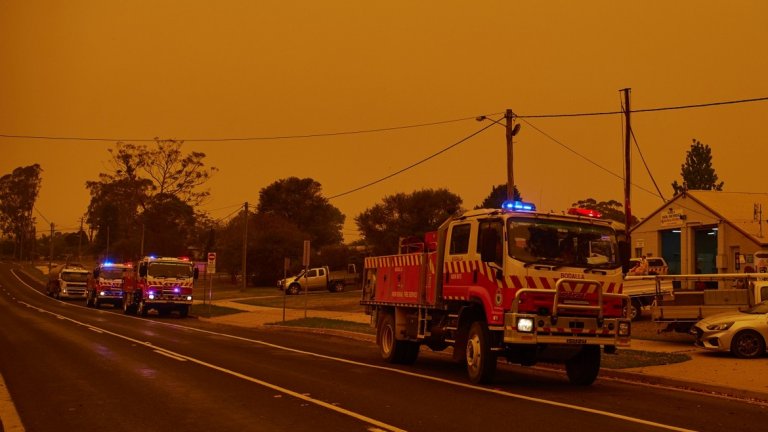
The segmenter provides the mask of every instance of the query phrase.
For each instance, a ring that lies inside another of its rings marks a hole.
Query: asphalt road
[[[469,386],[464,371],[444,354],[423,351],[415,366],[393,368],[380,361],[375,345],[365,341],[285,330],[231,328],[174,317],[136,318],[111,309],[87,309],[80,301],[58,301],[41,294],[42,286],[25,277],[9,263],[0,263],[0,371],[26,431],[162,430],[167,431],[263,431],[311,430],[315,431],[442,430],[535,430],[582,431],[586,429],[618,431],[679,430],[724,431],[763,431],[768,407],[746,402],[603,379],[588,387],[571,386],[562,372],[507,366],[501,368],[494,386]]]

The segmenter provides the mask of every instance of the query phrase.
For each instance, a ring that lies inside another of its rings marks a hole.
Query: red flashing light
[[[571,208],[568,210],[568,214],[572,215],[589,217],[594,218],[602,218],[602,213],[598,211],[590,209],[582,208]]]

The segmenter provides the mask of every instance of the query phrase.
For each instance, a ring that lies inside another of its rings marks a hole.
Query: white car
[[[729,351],[735,356],[741,358],[755,358],[766,354],[766,342],[768,338],[768,301],[764,301],[748,309],[718,314],[704,319],[695,324],[691,331],[696,337],[696,345],[702,348],[717,351]]]

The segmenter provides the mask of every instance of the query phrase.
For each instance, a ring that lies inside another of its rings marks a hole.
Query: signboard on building
[[[661,213],[661,226],[682,226],[685,219],[685,215],[680,209],[668,208],[665,212]]]

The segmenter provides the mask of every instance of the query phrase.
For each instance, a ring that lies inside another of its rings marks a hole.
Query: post
[[[52,221],[50,224],[51,233],[50,231],[49,246],[49,264],[48,268],[50,274],[50,271],[52,267],[52,261],[54,250],[53,240],[54,234],[54,224]]]
[[[78,262],[82,264],[81,249],[82,242],[83,226],[83,217],[81,217],[80,226],[80,228],[78,234]]]
[[[246,267],[247,249],[247,239],[248,209],[248,202],[244,202],[244,228],[243,235],[242,258],[242,262],[241,266],[242,272],[242,284],[241,291],[245,291],[246,287],[247,277]]]
[[[625,182],[624,186],[625,204],[625,220],[627,241],[629,245],[631,255],[632,245],[630,231],[632,218],[630,198],[631,192],[631,126],[630,117],[631,113],[630,106],[630,88],[626,88],[621,90],[624,94],[625,134]]]
[[[506,123],[506,140],[507,162],[507,200],[514,200],[514,185],[513,162],[513,139],[514,135],[513,126],[513,119],[514,115],[511,109],[506,109],[505,115]]]

